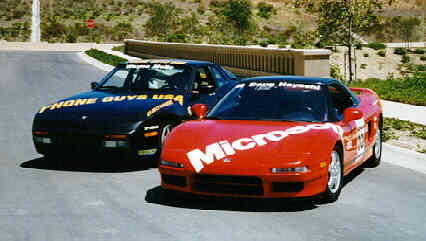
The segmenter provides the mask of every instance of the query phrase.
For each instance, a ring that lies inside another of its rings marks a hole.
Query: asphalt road
[[[159,187],[160,179],[156,169],[142,170],[129,167],[123,164],[103,164],[101,159],[91,164],[81,163],[59,168],[56,164],[47,162],[35,152],[31,138],[31,127],[33,115],[41,106],[70,95],[89,89],[89,83],[100,79],[105,73],[81,61],[75,53],[11,52],[0,51],[0,241],[25,240],[36,241],[76,240],[80,241],[111,240],[117,241],[154,240],[215,240],[354,240],[418,241],[426,239],[426,174],[384,162],[380,167],[372,169],[361,168],[345,179],[345,186],[337,203],[317,205],[306,202],[293,202],[286,200],[213,199],[184,199],[164,194]],[[384,148],[384,161],[408,157],[403,154],[391,154]]]

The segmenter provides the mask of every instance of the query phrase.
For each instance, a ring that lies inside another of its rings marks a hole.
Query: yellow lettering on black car
[[[128,101],[129,100],[133,100],[137,98],[139,96],[133,95],[135,96],[127,96]]]
[[[87,101],[87,99],[77,99],[74,104],[74,106],[78,106],[85,105]]]
[[[147,99],[147,95],[138,95],[137,98],[139,100]]]
[[[40,109],[39,113],[43,113],[44,111],[50,107],[51,106],[44,106]]]
[[[63,106],[65,106],[64,103],[65,102],[61,102],[53,104],[50,106],[50,110],[52,110],[60,108]]]
[[[102,99],[102,102],[110,102],[114,99],[111,95],[110,97],[106,97]]]
[[[176,96],[172,99],[176,102],[178,102],[182,107],[183,105],[183,95],[178,95]]]
[[[87,104],[95,104],[97,100],[97,98],[89,98],[91,99],[87,99]]]
[[[148,117],[157,112],[162,108],[165,107],[172,105],[173,105],[173,101],[171,100],[169,100],[165,102],[160,105],[153,107],[149,112],[148,110],[147,115]]]
[[[65,107],[73,106],[75,101],[76,100],[69,100],[64,103],[63,104],[64,108]]]
[[[114,101],[121,101],[127,98],[126,97],[126,96],[116,96],[114,99]]]

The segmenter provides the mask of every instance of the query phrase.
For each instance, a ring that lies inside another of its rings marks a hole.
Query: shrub
[[[71,31],[67,33],[65,39],[67,43],[76,43],[77,41],[78,36],[76,32],[72,31]]]
[[[407,55],[403,55],[401,61],[403,63],[409,63],[410,61],[410,57]]]
[[[261,47],[267,47],[268,46],[268,42],[266,41],[262,41],[259,43]]]
[[[184,43],[188,42],[185,35],[183,34],[171,34],[167,35],[166,41],[169,42]]]
[[[129,61],[128,60],[123,58],[100,51],[96,49],[91,49],[84,52],[86,53],[86,54],[106,64],[109,64],[115,66],[123,62]]]
[[[376,92],[379,96],[383,99],[405,103],[415,105],[426,106],[426,74],[423,72],[416,72],[411,76],[406,76],[402,78],[389,78],[385,80],[373,79],[368,79],[362,82],[353,82],[350,87],[356,87],[369,88]]]
[[[269,39],[267,40],[268,44],[272,44],[273,45],[277,43],[278,42],[274,39]]]
[[[426,71],[426,65],[424,64],[418,64],[420,65],[416,65],[417,72],[418,71]]]
[[[272,4],[269,4],[265,2],[261,2],[257,5],[258,11],[257,15],[263,18],[268,19],[271,17],[271,14],[275,14],[276,12]]]
[[[363,69],[365,69],[367,65],[368,64],[361,64],[360,68]]]
[[[424,49],[418,48],[417,47],[414,51],[415,54],[424,54]]]
[[[421,56],[420,59],[422,61],[426,61],[426,56]]]
[[[359,42],[358,42],[354,45],[355,47],[355,49],[360,50],[362,49],[362,44]]]
[[[397,47],[399,48],[395,48],[394,50],[394,54],[402,55],[406,55],[407,54],[407,50],[403,48]]]
[[[123,45],[118,45],[120,46],[115,46],[111,49],[114,51],[124,52],[124,50],[125,46]]]
[[[287,48],[288,43],[280,43],[278,46],[278,48]]]
[[[369,57],[369,54],[368,53],[364,53],[363,56],[364,57]]]
[[[370,43],[365,46],[371,48],[375,50],[385,49],[386,47],[386,45],[381,43]]]
[[[386,56],[386,51],[384,50],[379,50],[377,53],[379,56],[384,57]]]
[[[331,77],[339,80],[343,80],[343,77],[338,66],[333,64],[330,64],[330,75]]]

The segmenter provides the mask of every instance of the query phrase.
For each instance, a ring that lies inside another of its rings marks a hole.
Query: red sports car
[[[166,189],[204,195],[252,197],[300,197],[313,196],[320,197],[327,202],[336,201],[341,191],[344,176],[364,162],[369,162],[369,166],[376,166],[380,164],[382,146],[381,133],[383,120],[381,104],[376,94],[369,89],[353,88],[349,89],[339,81],[331,78],[313,78],[289,76],[248,78],[238,84],[208,112],[205,105],[199,104],[193,106],[192,111],[200,119],[186,122],[174,129],[167,138],[161,157],[159,169],[162,181],[161,186]]]

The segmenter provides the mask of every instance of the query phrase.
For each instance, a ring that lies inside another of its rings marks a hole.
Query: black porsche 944
[[[117,155],[126,159],[137,160],[150,159],[155,161],[160,153],[161,147],[168,133],[176,126],[186,120],[191,118],[190,106],[197,103],[202,103],[212,107],[236,83],[237,79],[234,75],[221,67],[210,62],[183,60],[141,60],[140,62],[124,63],[118,65],[104,78],[99,82],[91,82],[91,91],[72,96],[42,107],[36,114],[33,123],[33,139],[37,152],[48,157],[64,157],[76,154],[80,155],[95,154]]]

